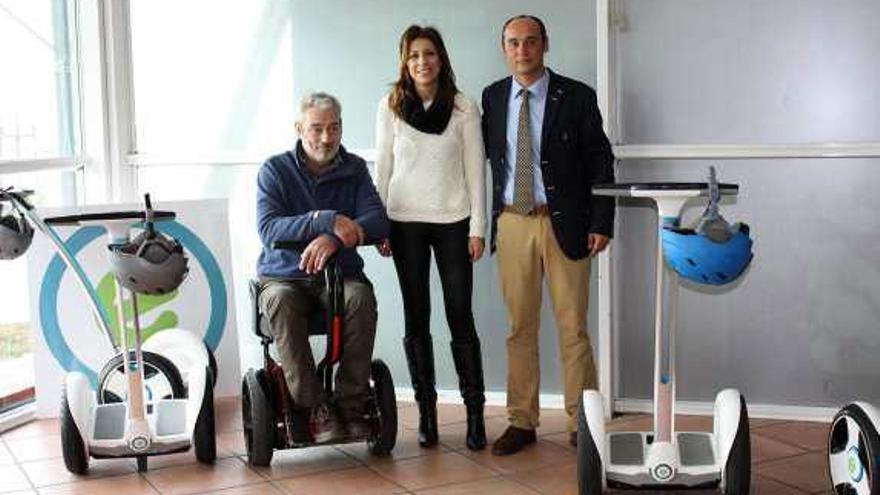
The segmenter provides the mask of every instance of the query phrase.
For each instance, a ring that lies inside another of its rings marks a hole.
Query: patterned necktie
[[[521,89],[519,93],[521,101],[518,124],[516,156],[516,167],[514,181],[514,191],[512,207],[518,213],[526,215],[532,211],[534,204],[533,186],[534,166],[532,159],[532,143],[529,125],[529,90]]]

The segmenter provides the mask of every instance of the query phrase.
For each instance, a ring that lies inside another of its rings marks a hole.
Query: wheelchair
[[[242,380],[242,420],[248,461],[251,466],[266,466],[270,464],[275,449],[293,449],[313,446],[366,441],[370,452],[378,457],[388,455],[395,445],[397,430],[397,409],[394,385],[388,366],[380,359],[372,359],[367,416],[369,431],[365,436],[348,436],[325,442],[295,440],[292,411],[295,405],[287,387],[282,366],[270,355],[270,346],[273,342],[267,317],[261,313],[259,305],[260,285],[257,280],[250,280],[249,287],[252,312],[252,329],[260,339],[263,349],[263,368],[249,369]],[[326,395],[332,398],[334,370],[344,352],[341,339],[344,322],[344,305],[343,278],[337,258],[333,256],[323,271],[324,282],[329,296],[326,309],[313,312],[308,323],[309,336],[326,337],[326,352],[315,369]],[[273,249],[289,249],[300,244],[274,242]]]

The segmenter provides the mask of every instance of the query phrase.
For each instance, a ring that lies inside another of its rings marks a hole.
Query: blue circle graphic
[[[156,223],[156,229],[177,239],[196,259],[203,269],[209,286],[211,305],[211,310],[208,325],[203,340],[212,351],[216,350],[224,334],[228,308],[226,286],[220,267],[210,250],[196,234],[176,221]],[[61,281],[67,267],[59,255],[55,253],[47,268],[41,285],[39,301],[40,320],[45,340],[50,351],[63,369],[68,372],[77,371],[84,373],[89,379],[93,386],[97,386],[98,374],[76,356],[68,344],[61,330],[58,315],[58,297]],[[105,228],[94,226],[80,227],[64,244],[73,256],[106,232]],[[102,306],[103,317],[108,317]]]

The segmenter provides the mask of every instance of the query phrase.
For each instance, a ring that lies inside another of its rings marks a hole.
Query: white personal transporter
[[[829,473],[834,493],[840,495],[880,495],[880,410],[867,402],[857,401],[845,406],[837,413],[832,422],[828,439]]]
[[[717,394],[714,407],[713,432],[680,432],[675,430],[675,336],[678,282],[678,275],[665,267],[662,242],[658,231],[656,280],[654,389],[653,412],[654,426],[652,432],[605,432],[604,399],[597,390],[584,391],[578,419],[578,476],[579,490],[582,495],[598,495],[610,487],[663,489],[717,487],[725,494],[748,494],[750,478],[750,450],[748,416],[745,400],[737,389],[726,389]],[[705,183],[635,183],[593,186],[593,194],[609,196],[653,199],[658,209],[658,228],[677,221],[686,203],[691,199],[709,196],[709,185]],[[671,284],[668,297],[668,325],[663,324],[665,315],[663,304],[664,282]],[[739,186],[719,183],[721,195],[736,195]]]
[[[148,456],[184,451],[194,446],[197,460],[211,464],[216,456],[213,395],[216,367],[212,354],[200,337],[184,329],[168,329],[158,333],[143,345],[138,316],[137,296],[117,283],[116,303],[121,339],[120,345],[116,346],[106,315],[82,267],[51,225],[99,226],[107,230],[108,245],[128,242],[131,228],[142,222],[174,220],[174,212],[152,211],[147,197],[147,211],[108,212],[55,217],[43,220],[24,198],[31,192],[4,190],[2,199],[11,202],[35,227],[46,235],[86,295],[95,318],[117,353],[100,374],[97,391],[84,372],[76,371],[67,373],[63,390],[60,421],[63,456],[67,470],[81,475],[88,470],[89,458],[136,457],[139,472],[146,470]],[[134,342],[128,342],[123,290],[130,294]]]

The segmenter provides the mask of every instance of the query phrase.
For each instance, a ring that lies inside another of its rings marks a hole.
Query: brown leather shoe
[[[578,432],[570,432],[569,435],[569,444],[573,447],[577,447],[578,439]]]
[[[511,455],[521,450],[528,445],[536,442],[536,434],[534,429],[524,429],[512,426],[509,426],[500,438],[498,438],[493,445],[492,450],[493,455],[500,456]]]

